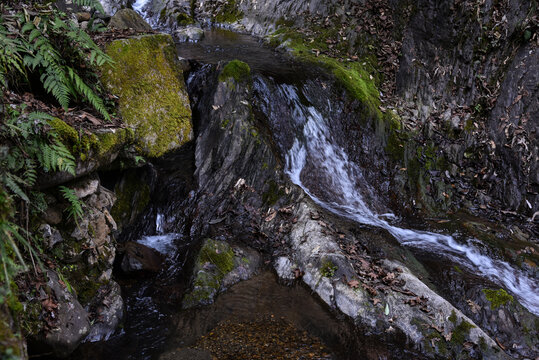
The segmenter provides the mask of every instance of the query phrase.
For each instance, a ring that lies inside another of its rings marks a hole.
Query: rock
[[[47,274],[48,279],[47,285],[51,290],[57,305],[55,312],[56,325],[53,331],[46,332],[43,339],[46,346],[50,347],[53,353],[58,356],[64,357],[70,354],[86,336],[90,330],[90,323],[88,319],[88,314],[78,301],[76,297],[60,284],[58,276],[54,271],[48,269]]]
[[[123,308],[124,304],[122,299],[120,286],[115,281],[110,281],[105,287],[105,289],[100,289],[99,292],[104,294],[99,294],[99,303],[96,307],[95,315],[98,320],[93,324],[85,341],[95,342],[96,341],[106,341],[115,331],[123,318]]]
[[[125,8],[118,11],[113,15],[108,25],[109,27],[117,29],[131,29],[139,31],[152,31],[151,27],[137,12],[129,8]]]
[[[79,26],[81,30],[87,30],[89,25],[89,22],[88,21],[84,21],[79,23]]]
[[[79,12],[75,14],[77,18],[78,21],[81,22],[85,21],[89,21],[91,17],[91,14],[88,12]]]
[[[132,129],[128,128],[107,128],[95,130],[93,133],[81,135],[79,140],[78,131],[63,121],[57,119],[54,123],[55,128],[63,138],[68,138],[70,141],[65,141],[68,148],[74,146],[82,146],[86,149],[89,148],[87,152],[83,152],[77,157],[76,162],[75,175],[65,172],[55,172],[45,173],[39,177],[37,186],[41,189],[44,189],[67,182],[75,178],[80,178],[92,173],[101,168],[106,168],[122,155],[123,156],[129,155],[126,150],[134,143],[134,133]]]
[[[179,29],[174,32],[174,37],[180,42],[188,42],[186,41],[196,42],[204,38],[204,32],[200,27],[194,26],[186,26],[186,27]]]
[[[274,267],[279,277],[280,278],[287,281],[291,281],[295,279],[294,271],[297,267],[291,262],[289,258],[285,257],[280,257],[274,262]]]
[[[192,281],[192,289],[184,296],[182,307],[186,309],[202,305],[208,305],[212,303],[219,292],[222,291],[240,281],[249,279],[255,273],[259,266],[260,259],[258,254],[254,251],[250,249],[245,249],[235,246],[233,247],[225,242],[210,239],[206,239],[197,257],[193,272]]]
[[[45,222],[53,225],[57,225],[61,223],[62,221],[62,211],[55,206],[53,205],[54,206],[49,206],[45,212],[43,213],[42,217]]]
[[[185,348],[187,349],[179,349],[170,351],[160,355],[159,360],[212,360],[213,358],[210,352],[204,350]]]
[[[119,110],[124,122],[135,130],[136,146],[141,153],[149,157],[158,157],[169,151],[176,149],[192,139],[193,135],[190,104],[183,79],[183,74],[177,63],[175,46],[170,35],[158,34],[127,39],[117,40],[107,45],[106,52],[115,61],[115,65],[107,65],[102,68],[102,80],[107,89],[119,97]]]
[[[125,252],[121,263],[121,267],[124,272],[131,272],[144,270],[145,271],[156,272],[160,270],[163,260],[163,256],[155,250],[151,248],[141,244],[133,242],[129,242],[125,244]]]
[[[78,181],[70,187],[74,191],[77,198],[81,199],[93,194],[97,191],[99,184],[99,180],[95,178],[87,178]]]
[[[39,231],[48,248],[51,249],[55,245],[63,241],[63,239],[61,233],[57,229],[52,227],[48,224],[44,224],[39,227]]]

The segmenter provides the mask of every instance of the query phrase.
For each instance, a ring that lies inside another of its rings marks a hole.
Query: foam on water
[[[316,108],[301,103],[295,88],[289,85],[281,85],[279,89],[286,97],[293,108],[293,122],[303,122],[303,135],[298,137],[286,155],[286,170],[292,181],[303,189],[316,203],[333,212],[361,223],[384,228],[396,238],[402,245],[418,248],[433,253],[440,254],[488,278],[504,287],[516,296],[522,304],[535,315],[539,315],[539,285],[537,279],[531,279],[519,270],[502,261],[494,259],[482,254],[472,243],[471,239],[465,244],[459,243],[451,236],[431,232],[406,229],[391,225],[384,219],[392,216],[392,214],[376,214],[365,201],[364,193],[372,193],[372,189],[364,180],[360,168],[350,160],[342,148],[334,144],[325,119]],[[316,171],[316,176],[322,178],[326,184],[330,184],[328,199],[314,193],[302,180],[302,172],[308,163],[310,172]],[[358,183],[362,184],[359,190]]]

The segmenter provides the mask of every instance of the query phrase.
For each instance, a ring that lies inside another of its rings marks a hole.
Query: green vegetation
[[[158,157],[190,140],[192,135],[191,112],[188,96],[182,79],[183,75],[176,61],[174,44],[170,35],[156,34],[121,40],[114,41],[107,46],[106,52],[117,63],[122,65],[115,67],[109,64],[105,64],[102,69],[102,79],[107,88],[119,97],[119,110],[125,123],[134,128],[137,150],[148,157]]]
[[[83,216],[82,202],[78,198],[75,193],[75,191],[64,186],[60,186],[59,189],[63,196],[70,204],[66,209],[67,214],[69,219],[73,219],[78,225],[78,222]]]
[[[89,103],[108,120],[110,117],[102,99],[98,95],[100,91],[98,84],[94,82],[94,86],[88,85],[95,75],[91,69],[106,64],[111,64],[112,60],[97,46],[86,32],[80,29],[65,15],[51,5],[47,5],[36,12],[32,11],[18,12],[13,14],[3,13],[0,17],[0,85],[3,89],[10,87],[14,88],[22,85],[33,86],[30,79],[38,77],[44,90],[53,96],[66,111],[71,101],[80,99]],[[94,0],[78,0],[79,2],[100,4]]]
[[[233,60],[228,62],[223,69],[219,75],[219,81],[224,82],[229,79],[233,79],[236,83],[245,82],[249,82],[251,79],[250,73],[250,69],[249,65],[241,61],[237,60]]]
[[[328,45],[324,41],[333,35],[332,30],[318,29],[320,33],[318,38],[314,41],[308,41],[298,32],[293,29],[283,27],[275,32],[270,39],[270,43],[274,45],[282,44],[291,50],[293,55],[300,60],[316,64],[328,70],[342,86],[346,89],[350,96],[358,100],[365,106],[366,114],[382,117],[382,114],[378,108],[380,104],[379,93],[376,84],[378,74],[374,71],[368,71],[368,69],[375,70],[373,65],[376,61],[370,58],[362,62],[356,61],[344,61],[319,53],[328,49]]]
[[[329,278],[333,277],[338,269],[338,268],[331,260],[325,259],[322,263],[320,270],[322,276],[325,277]]]
[[[513,302],[514,300],[513,296],[509,294],[503,289],[494,290],[492,289],[483,289],[483,293],[484,293],[487,299],[491,304],[491,308],[494,309],[498,308],[510,302]]]

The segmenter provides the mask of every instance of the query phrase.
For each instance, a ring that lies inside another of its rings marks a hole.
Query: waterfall
[[[365,199],[374,199],[372,188],[366,183],[360,168],[349,159],[344,149],[336,145],[331,136],[326,119],[315,107],[302,103],[295,88],[289,85],[278,85],[278,90],[294,109],[292,110],[293,122],[303,123],[302,134],[296,138],[292,146],[286,154],[286,170],[292,181],[299,186],[319,205],[337,214],[361,223],[385,229],[403,245],[420,249],[433,253],[441,254],[454,262],[458,263],[506,288],[518,298],[521,304],[534,314],[539,316],[539,286],[537,281],[528,277],[521,271],[514,268],[504,261],[492,259],[482,254],[472,243],[473,239],[469,239],[465,244],[460,243],[451,236],[430,232],[406,229],[391,225],[387,220],[388,214],[376,214]],[[325,186],[325,190],[314,189],[303,181],[306,176],[316,176]]]

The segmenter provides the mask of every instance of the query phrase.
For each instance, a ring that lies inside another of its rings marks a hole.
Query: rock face
[[[241,64],[234,62],[224,66],[218,76],[200,72],[192,83],[200,82],[207,89],[216,88],[200,94],[193,90],[200,116],[200,129],[195,156],[197,164],[196,176],[200,187],[196,200],[197,214],[193,222],[192,234],[208,235],[221,234],[229,241],[237,241],[273,255],[277,272],[282,279],[289,282],[299,278],[316,293],[325,303],[352,318],[359,328],[370,334],[384,337],[389,343],[405,336],[410,351],[435,356],[457,358],[471,354],[503,359],[507,354],[498,351],[496,342],[469,317],[433,291],[404,264],[396,260],[399,256],[391,257],[376,255],[376,251],[354,265],[350,254],[342,250],[353,244],[361,244],[362,230],[346,231],[350,224],[344,224],[333,215],[320,210],[302,191],[285,180],[267,139],[259,133],[252,111],[253,101],[250,75]],[[215,283],[215,267],[197,264],[193,280],[195,290],[213,297],[218,286],[205,286],[210,282]],[[212,244],[224,257],[227,251],[225,246]],[[338,240],[347,238],[346,245]]]
[[[192,139],[191,111],[182,73],[177,63],[174,45],[169,35],[159,34],[114,41],[107,46],[106,52],[115,61],[115,65],[102,70],[102,81],[108,89],[119,97],[119,109],[124,122],[135,129],[137,148],[143,155],[150,157],[158,157],[171,150],[176,149],[188,141]]]
[[[150,25],[135,11],[131,9],[121,9],[114,14],[111,19],[108,25],[109,27],[117,29],[132,29],[138,31],[151,31],[152,29]]]
[[[48,285],[54,295],[51,299],[40,298],[36,300],[29,294],[24,295],[22,301],[36,313],[29,311],[27,321],[39,321],[34,318],[43,310],[35,301],[40,300],[46,312],[55,314],[49,320],[57,329],[30,336],[31,342],[36,348],[49,347],[59,356],[65,356],[71,353],[81,341],[99,341],[108,338],[116,329],[123,316],[123,302],[119,286],[111,277],[116,251],[116,246],[112,233],[118,227],[109,212],[116,199],[114,194],[102,186],[97,175],[93,174],[69,184],[83,209],[83,216],[76,221],[66,216],[64,221],[53,225],[45,223],[38,227],[47,245],[46,253],[56,259],[57,272],[49,270],[47,274],[49,280]],[[63,209],[67,206],[61,196],[48,194],[49,209]]]

